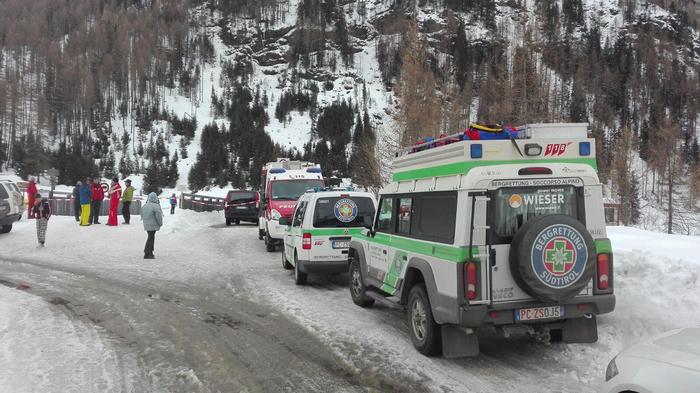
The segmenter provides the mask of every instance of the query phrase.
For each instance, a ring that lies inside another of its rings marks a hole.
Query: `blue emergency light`
[[[283,168],[273,168],[268,171],[272,174],[275,174],[284,173],[287,171]]]
[[[322,173],[321,168],[315,167],[310,167],[312,168],[307,168],[306,171],[308,173]]]
[[[591,154],[591,147],[590,142],[580,142],[579,145],[579,154],[582,156],[590,156]]]
[[[471,158],[482,158],[483,154],[483,151],[482,144],[471,144],[470,149]]]

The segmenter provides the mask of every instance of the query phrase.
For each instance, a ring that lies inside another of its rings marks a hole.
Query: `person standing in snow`
[[[130,225],[130,206],[133,200],[134,187],[131,186],[131,180],[127,179],[125,182],[126,187],[123,192],[121,200],[122,202],[122,213],[124,220],[123,224]]]
[[[76,185],[73,190],[72,192],[73,200],[74,214],[75,216],[76,222],[80,222],[80,214],[81,209],[80,196],[80,190],[82,183],[81,181],[77,181]]]
[[[28,218],[35,218],[34,213],[34,209],[35,197],[38,191],[36,185],[35,179],[32,176],[29,180],[26,190],[27,195],[28,199]]]
[[[90,178],[86,178],[84,183],[80,186],[79,198],[81,206],[80,226],[86,226],[90,225],[91,209],[91,200],[92,198],[90,188]]]
[[[176,195],[174,192],[171,197],[169,199],[171,208],[170,213],[172,216],[175,212],[175,209],[177,204],[177,200]]]
[[[91,213],[90,222],[93,224],[100,224],[99,219],[100,212],[103,199],[104,201],[104,190],[99,182],[99,178],[95,177],[93,180],[91,188],[92,201],[91,208]]]
[[[144,229],[148,235],[144,251],[144,259],[155,259],[153,252],[154,250],[155,232],[159,230],[163,223],[163,216],[162,211],[158,197],[153,191],[148,196],[146,204],[142,208],[141,216],[142,218]]]
[[[107,225],[112,226],[118,226],[118,210],[119,202],[121,198],[122,194],[122,189],[117,178],[112,179],[112,183],[108,193],[110,201],[109,210],[108,221]]]
[[[36,227],[38,244],[37,248],[42,248],[44,247],[48,221],[51,215],[51,209],[48,200],[43,199],[39,193],[35,193],[35,199],[34,204],[31,209],[32,213],[36,220]]]

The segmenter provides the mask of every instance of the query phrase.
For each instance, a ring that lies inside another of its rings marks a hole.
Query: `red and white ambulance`
[[[262,169],[262,188],[261,193],[262,197],[261,214],[259,222],[259,238],[265,241],[266,249],[270,252],[275,251],[276,246],[283,243],[286,226],[279,225],[279,219],[283,217],[290,218],[294,211],[297,201],[307,190],[325,186],[320,166],[314,163],[302,161],[293,161],[283,158],[279,158],[274,162],[269,162]]]

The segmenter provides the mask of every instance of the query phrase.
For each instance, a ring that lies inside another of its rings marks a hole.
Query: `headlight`
[[[277,221],[283,216],[277,210],[273,209],[271,211],[271,219]]]
[[[619,373],[616,363],[616,358],[613,358],[609,363],[606,370],[606,376],[605,378],[606,382],[613,378],[614,377]]]

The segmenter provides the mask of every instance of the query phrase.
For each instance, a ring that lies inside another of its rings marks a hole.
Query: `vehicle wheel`
[[[12,228],[12,224],[8,225],[3,225],[0,229],[0,233],[8,233],[10,232]]]
[[[307,274],[300,271],[299,267],[299,263],[297,257],[295,253],[294,259],[295,263],[294,267],[295,273],[295,284],[298,285],[306,285],[308,276]]]
[[[258,233],[259,240],[264,240],[264,234],[265,232],[261,229],[259,229],[259,235]]]
[[[240,220],[239,219],[235,219],[234,222],[235,225],[239,225],[240,224]]]
[[[231,220],[228,218],[226,218],[226,226],[230,226],[231,224]]]
[[[550,333],[550,342],[562,342],[563,340],[562,329],[551,329],[549,333]]]
[[[434,320],[430,304],[425,287],[422,282],[413,286],[410,291],[408,301],[407,316],[410,336],[415,347],[422,354],[428,356],[433,356],[438,355],[442,352],[440,326]]]
[[[274,252],[275,250],[275,245],[274,240],[270,237],[268,233],[266,231],[265,235],[265,239],[266,251],[269,252]]]
[[[352,300],[357,305],[361,307],[369,307],[374,304],[375,300],[366,296],[366,288],[363,281],[359,262],[357,260],[353,259],[350,265],[349,272],[349,286]]]
[[[284,249],[283,248],[282,255],[282,265],[285,270],[290,270],[294,268],[289,262],[286,256]]]

